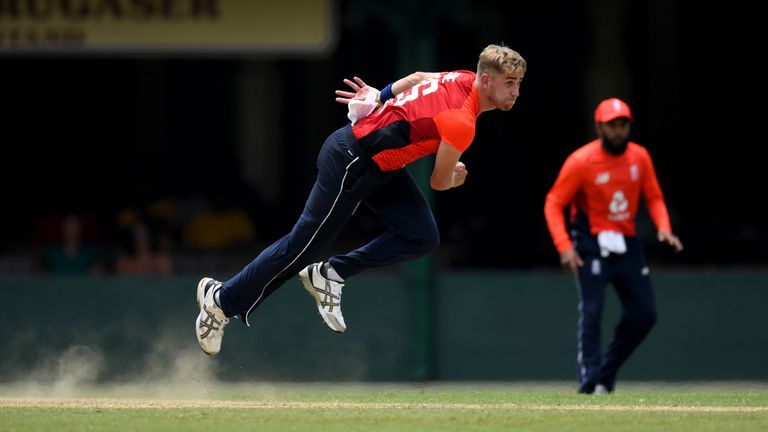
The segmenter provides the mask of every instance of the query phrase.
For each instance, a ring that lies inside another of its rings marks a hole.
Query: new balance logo
[[[608,183],[610,179],[610,173],[608,172],[605,172],[598,174],[595,180],[595,184],[597,185],[604,184]]]

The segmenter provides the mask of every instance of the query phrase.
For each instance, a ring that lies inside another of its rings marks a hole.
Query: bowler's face
[[[511,110],[520,94],[520,88],[523,78],[523,73],[515,71],[508,74],[504,74],[491,72],[488,77],[488,98],[494,107],[504,111]]]

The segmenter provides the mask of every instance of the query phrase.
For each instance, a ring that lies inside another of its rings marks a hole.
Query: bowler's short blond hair
[[[525,74],[527,68],[527,64],[523,57],[517,52],[503,45],[490,44],[480,54],[477,69],[477,75],[491,71],[507,75],[514,72]]]

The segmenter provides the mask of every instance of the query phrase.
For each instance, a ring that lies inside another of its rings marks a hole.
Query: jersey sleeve
[[[469,112],[459,109],[451,109],[439,113],[434,117],[434,121],[441,139],[463,153],[471,144],[475,134],[475,120]]]
[[[573,200],[581,185],[580,161],[572,154],[564,164],[553,186],[548,193],[546,197],[544,209],[545,217],[548,229],[558,253],[562,253],[572,248],[573,244],[568,235],[565,218],[565,209]]]
[[[645,150],[641,153],[642,163],[645,174],[643,177],[642,190],[644,200],[650,216],[656,226],[658,231],[664,231],[671,232],[672,230],[667,208],[664,199],[655,171],[650,155]]]

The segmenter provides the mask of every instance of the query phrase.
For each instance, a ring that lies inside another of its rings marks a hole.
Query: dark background
[[[3,207],[0,219],[1,255],[11,257],[34,253],[34,232],[44,214],[72,211],[92,213],[100,225],[99,242],[117,243],[116,215],[125,206],[140,206],[159,199],[194,197],[243,207],[255,222],[259,245],[275,240],[289,230],[301,210],[314,178],[315,155],[326,136],[346,122],[346,108],[332,100],[343,78],[357,75],[379,88],[413,70],[475,69],[478,53],[489,43],[506,43],[529,61],[520,99],[511,112],[488,112],[479,117],[475,142],[462,158],[471,172],[465,187],[433,195],[433,204],[444,244],[436,256],[441,265],[472,268],[532,268],[557,266],[557,258],[543,219],[543,200],[567,154],[593,138],[592,110],[601,99],[616,96],[625,99],[634,111],[633,140],[650,149],[676,231],[687,248],[679,256],[653,242],[654,228],[645,214],[640,215],[638,234],[647,238],[651,261],[668,266],[762,266],[768,259],[768,221],[762,153],[768,114],[764,64],[765,22],[754,6],[731,1],[708,6],[694,1],[606,2],[499,2],[492,1],[390,2],[386,6],[346,0],[337,4],[337,33],[329,53],[317,55],[177,56],[0,55]],[[275,139],[245,144],[277,149],[282,156],[274,161],[272,195],[242,177],[239,145],[246,116],[242,115],[244,75],[260,83]],[[378,224],[363,210],[339,241],[357,243],[376,233]]]

